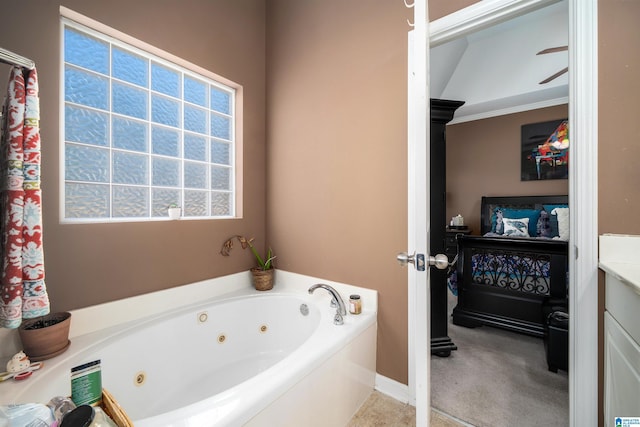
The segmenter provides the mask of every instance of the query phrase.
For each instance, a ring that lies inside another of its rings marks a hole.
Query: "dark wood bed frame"
[[[549,300],[563,300],[567,298],[568,247],[567,241],[517,238],[468,236],[458,235],[458,259],[456,267],[458,294],[458,303],[452,314],[454,324],[469,327],[488,325],[540,337],[544,336],[543,304]],[[535,262],[543,261],[550,263],[549,282],[540,287],[523,287],[519,290],[517,284],[505,283],[504,277],[498,278],[483,278],[483,283],[474,283],[471,266],[471,259],[474,254],[483,254],[513,256]],[[482,197],[481,230],[482,236],[491,230],[491,217],[493,209],[497,206],[517,208],[542,208],[542,204],[568,204],[568,196],[520,196],[518,197]]]

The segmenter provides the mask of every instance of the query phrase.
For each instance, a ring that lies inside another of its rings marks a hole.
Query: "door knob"
[[[398,263],[402,266],[406,266],[409,262],[410,263],[415,265],[415,253],[411,255],[410,255],[405,252],[401,252],[399,253],[398,253],[396,258]]]
[[[414,264],[415,268],[419,271],[425,271],[425,256],[422,254],[414,254],[416,253],[410,255],[405,252],[397,253],[396,259],[401,266],[405,266],[409,263]],[[445,269],[449,267],[449,263],[448,258],[445,254],[438,254],[434,256],[428,256],[426,260],[429,266],[434,266],[438,269]]]
[[[429,266],[434,266],[438,269],[443,270],[449,267],[449,263],[447,255],[443,254],[436,254],[438,255],[428,257],[428,262]]]
[[[398,262],[401,266],[405,266],[409,263],[414,264],[414,267],[419,271],[425,271],[425,256],[422,254],[416,254],[408,255],[405,251],[397,254],[396,258]]]

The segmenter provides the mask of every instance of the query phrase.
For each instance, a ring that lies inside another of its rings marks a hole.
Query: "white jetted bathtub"
[[[266,292],[255,291],[249,284],[249,275],[239,274],[162,292],[72,312],[72,342],[68,351],[48,361],[26,381],[0,383],[0,404],[46,402],[52,397],[71,394],[70,368],[101,359],[103,386],[111,392],[137,426],[344,426],[374,388],[377,298],[375,291],[279,271],[274,289]],[[334,325],[335,308],[330,307],[330,293],[320,288],[310,295],[307,288],[316,283],[325,283],[335,288],[348,305],[349,294],[360,293],[363,303],[362,315],[345,315],[343,325]],[[194,303],[175,308],[177,302],[194,298]],[[162,313],[150,315],[150,306],[158,307]],[[207,291],[217,293],[214,297],[203,298]],[[131,309],[145,315],[137,319]],[[124,323],[118,322],[115,317],[125,318]],[[172,309],[160,308],[171,303]]]

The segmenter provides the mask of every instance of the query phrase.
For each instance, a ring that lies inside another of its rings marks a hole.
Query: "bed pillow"
[[[531,237],[528,231],[529,227],[529,218],[503,218],[504,227],[504,231],[503,235],[507,236],[516,237]]]
[[[501,209],[500,208],[496,208],[494,215],[494,219],[493,226],[491,231],[496,234],[501,235],[502,235],[504,231],[503,218],[503,214]]]
[[[497,229],[498,225],[498,212],[500,215],[500,220],[502,217],[502,209],[499,205],[491,210],[491,228],[490,233],[496,233],[501,234],[503,233],[498,233]]]
[[[537,223],[536,232],[536,237],[551,238],[555,236],[552,233],[550,222],[551,222],[550,215],[546,210],[540,210],[540,216]],[[557,216],[556,219],[557,222]]]
[[[558,226],[558,236],[553,239],[568,241],[569,239],[569,208],[556,208],[552,210],[552,217],[554,214],[557,218]]]
[[[538,219],[540,215],[540,210],[534,209],[520,209],[504,208],[502,211],[504,218],[518,219],[523,218],[528,218],[528,236],[536,236]]]
[[[550,218],[549,224],[551,228],[551,233],[550,237],[555,237],[559,236],[558,225],[557,215],[552,213],[555,208],[568,208],[568,204],[544,204],[543,206],[544,210],[550,214],[549,218]]]

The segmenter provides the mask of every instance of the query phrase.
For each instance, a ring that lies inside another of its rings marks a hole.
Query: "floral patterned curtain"
[[[44,261],[42,243],[42,221],[40,175],[40,149],[38,79],[36,70],[24,71],[27,75],[26,86],[22,68],[14,67],[11,71],[7,94],[3,108],[0,153],[0,182],[2,193],[0,199],[0,224],[2,239],[0,246],[0,259],[2,263],[2,272],[0,284],[0,327],[17,328],[21,323],[23,318],[32,318],[49,313],[49,302],[44,279]]]

